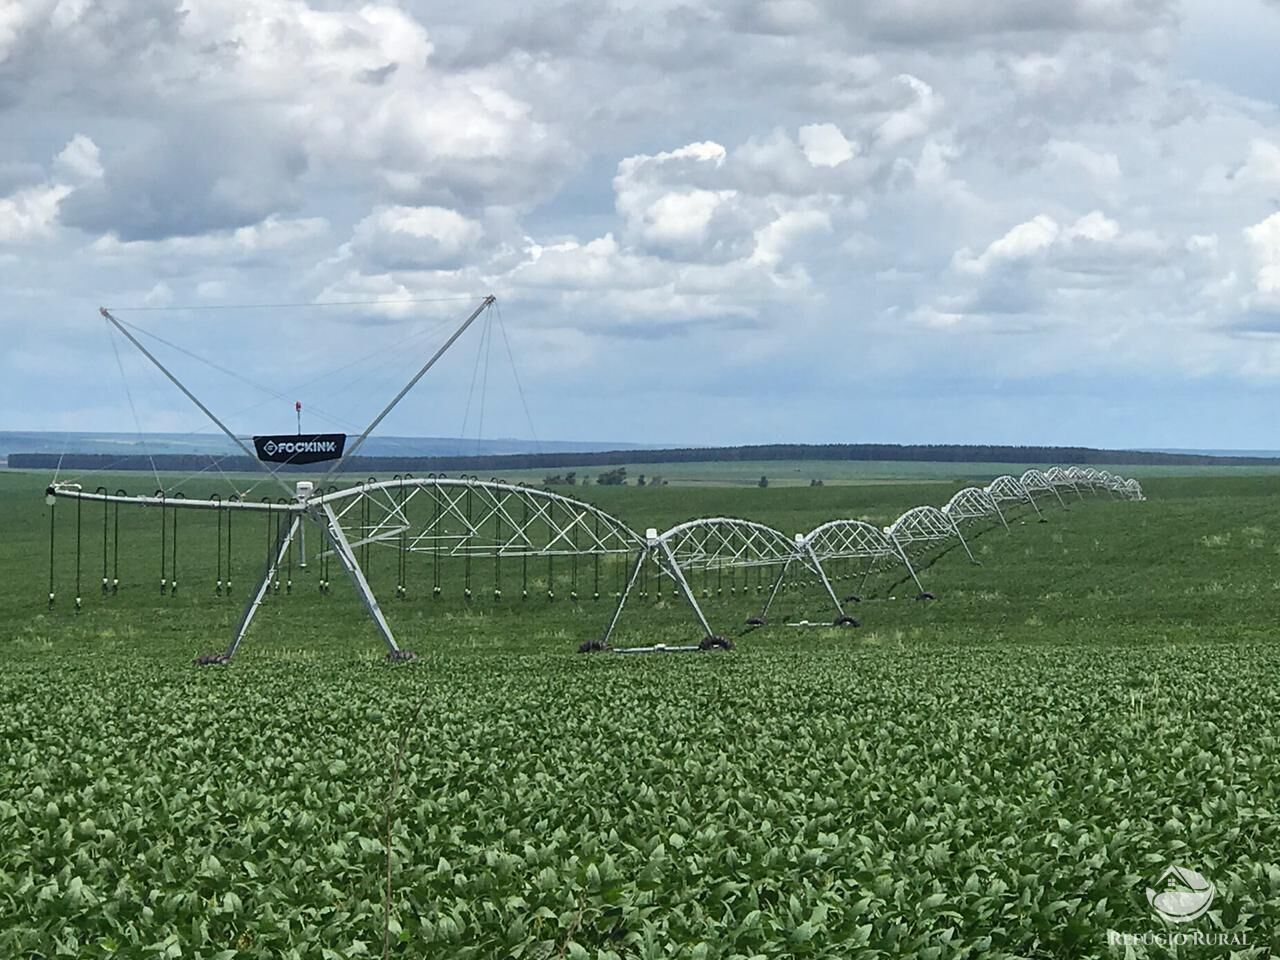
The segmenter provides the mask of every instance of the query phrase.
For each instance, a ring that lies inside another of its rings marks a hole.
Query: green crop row
[[[1269,482],[1152,480],[1148,504],[1093,503],[973,537],[981,567],[948,555],[927,570],[937,603],[881,600],[861,604],[862,630],[755,630],[730,654],[639,657],[579,656],[571,651],[604,620],[605,601],[475,604],[416,595],[386,607],[418,663],[389,667],[351,594],[274,596],[232,668],[196,670],[190,658],[223,643],[239,609],[193,577],[178,598],[161,598],[143,579],[113,599],[89,598],[81,615],[43,603],[45,515],[35,483],[0,492],[0,809],[0,957],[382,957],[430,958],[1123,957],[1108,936],[1146,937],[1128,955],[1261,957],[1280,952],[1280,653],[1280,573]],[[842,512],[888,512],[920,492],[886,487],[879,502],[865,487],[744,492],[740,510],[787,529]],[[1192,868],[1213,882],[1216,897],[1204,917],[1175,929],[1154,914],[1146,893],[1170,863]],[[708,491],[609,492],[614,512],[695,515]],[[689,617],[667,601],[630,610],[629,629],[647,641],[687,640]],[[1165,946],[1151,938],[1174,931],[1219,936],[1226,946]],[[151,559],[140,532],[127,561],[140,567]]]

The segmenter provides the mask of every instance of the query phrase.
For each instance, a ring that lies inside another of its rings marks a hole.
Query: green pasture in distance
[[[755,486],[763,475],[771,486],[809,486],[813,480],[821,480],[824,485],[841,484],[958,483],[962,486],[974,483],[981,485],[1002,474],[1018,476],[1031,467],[1045,469],[1056,464],[1042,463],[1010,464],[1006,463],[894,461],[757,461],[635,464],[625,465],[628,484],[634,485],[641,474],[648,480],[658,477],[674,485]],[[1280,467],[1121,465],[1095,465],[1127,477],[1183,477],[1280,476]],[[572,467],[500,472],[498,476],[539,484],[546,478],[574,471],[579,482],[586,476],[594,487],[597,475],[616,468],[608,467]]]
[[[625,464],[627,485],[635,486],[639,477],[664,479],[668,486],[757,486],[763,475],[771,486],[808,486],[816,479],[827,485],[930,483],[968,485],[983,485],[1002,473],[1019,476],[1029,468],[1045,469],[1056,464],[1038,463],[813,460],[809,461],[723,461],[712,462]],[[1280,467],[1256,466],[1190,466],[1099,464],[1094,467],[1142,480],[1160,477],[1243,477],[1266,476],[1280,479]],[[562,467],[483,472],[483,477],[540,485],[548,478],[573,473],[577,482],[573,489],[597,486],[597,476],[617,467],[611,466]],[[62,479],[81,479],[90,488],[106,482],[102,477],[109,476],[111,488],[123,487],[132,493],[151,492],[157,487],[156,476],[145,471],[130,471],[106,475],[93,472],[65,474]],[[223,478],[213,469],[192,477],[184,486],[194,495],[202,495],[219,487]],[[265,474],[230,474],[236,483],[262,481],[256,495],[272,493],[273,481],[263,479]],[[166,485],[190,475],[165,472],[159,477]],[[364,478],[345,472],[338,483],[349,484]],[[308,475],[281,474],[290,484]],[[571,488],[563,485],[556,488],[567,494]],[[0,482],[7,474],[0,469]],[[379,475],[379,479],[389,479],[391,475]],[[445,474],[459,477],[458,471]]]
[[[937,602],[921,603],[888,577],[854,605],[860,629],[787,628],[785,620],[829,616],[811,585],[784,593],[775,625],[746,632],[756,585],[700,583],[713,624],[741,641],[733,654],[636,657],[575,654],[608,620],[610,569],[601,600],[516,596],[517,567],[477,564],[471,605],[453,575],[433,601],[423,557],[412,561],[408,599],[394,600],[395,551],[374,555],[370,575],[400,641],[423,659],[390,668],[352,592],[335,569],[333,595],[318,597],[314,569],[295,571],[293,595],[272,595],[231,668],[195,669],[193,656],[225,645],[264,553],[264,523],[238,519],[234,597],[214,598],[213,515],[180,516],[179,595],[158,595],[158,511],[122,509],[121,594],[100,597],[102,508],[81,509],[83,613],[73,614],[75,504],[57,504],[57,604],[46,610],[49,520],[40,476],[0,474],[0,956],[350,957],[388,953],[398,957],[1120,957],[1107,935],[1167,933],[1144,894],[1170,863],[1198,870],[1216,886],[1209,915],[1181,928],[1234,938],[1214,955],[1267,956],[1280,950],[1280,644],[1280,518],[1273,476],[1167,476],[1116,468],[1142,478],[1148,502],[1041,500],[1047,523],[1026,514],[968,532],[979,566],[952,548],[920,571]],[[568,488],[642,530],[705,515],[740,515],[798,533],[836,516],[864,516],[881,525],[916,503],[944,503],[957,486],[921,476],[918,483],[775,487]],[[699,639],[682,605],[665,599],[628,609],[621,640],[675,643]],[[392,911],[385,925],[385,831],[393,758],[403,736],[401,787],[392,811]],[[137,494],[155,483],[130,474],[118,484]],[[1148,941],[1145,956],[1186,955]],[[505,581],[500,603],[488,596],[492,576]],[[549,582],[562,586],[573,572],[558,564]],[[201,477],[188,494],[214,492]]]

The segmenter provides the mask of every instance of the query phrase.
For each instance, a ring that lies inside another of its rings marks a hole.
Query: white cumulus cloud
[[[829,123],[805,125],[799,129],[797,138],[806,157],[813,166],[835,167],[851,159],[855,152],[854,145],[850,143],[836,125]]]
[[[473,256],[485,230],[480,223],[453,210],[435,206],[412,207],[406,206],[391,206],[373,212],[356,225],[352,245],[357,252],[380,266],[403,269],[447,269],[462,266]]]

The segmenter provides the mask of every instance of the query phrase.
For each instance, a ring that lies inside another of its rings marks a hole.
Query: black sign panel
[[[298,434],[291,435],[257,436],[253,438],[258,459],[265,462],[293,464],[306,464],[339,459],[343,454],[346,438],[346,434]]]

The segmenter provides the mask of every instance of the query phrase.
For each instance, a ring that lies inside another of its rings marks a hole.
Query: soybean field
[[[391,666],[347,583],[320,597],[312,568],[291,570],[292,590],[272,593],[232,666],[197,669],[192,659],[225,643],[263,558],[262,531],[243,528],[230,597],[216,595],[210,521],[182,522],[179,591],[159,595],[155,517],[128,517],[117,556],[101,556],[102,512],[80,516],[80,613],[73,610],[77,569],[60,547],[49,607],[49,517],[40,476],[0,472],[0,957],[268,957],[733,958],[1268,956],[1280,951],[1280,513],[1270,476],[1144,476],[1141,504],[1093,496],[973,531],[974,565],[952,550],[921,571],[934,602],[890,583],[854,604],[861,627],[788,626],[807,617],[803,588],[783,598],[783,616],[746,628],[756,584],[701,585],[721,620],[739,625],[732,653],[628,656],[575,652],[608,621],[611,590],[546,590],[570,570],[538,571],[538,591],[430,589],[425,569],[409,569],[406,594],[382,605],[417,662]],[[945,502],[953,487],[930,482],[758,487],[593,487],[574,490],[640,530],[705,515],[742,516],[797,533],[838,515],[886,524],[912,504]],[[1195,869],[1215,886],[1211,908],[1190,925],[1162,922],[1147,898],[1169,864]],[[658,595],[629,611],[628,629],[649,643],[698,640],[675,599]],[[1209,932],[1226,945],[1187,947],[1151,935]],[[369,566],[379,596],[393,598],[393,562]],[[102,569],[121,571],[118,594],[101,596]],[[53,530],[62,546],[76,529],[65,512]]]

